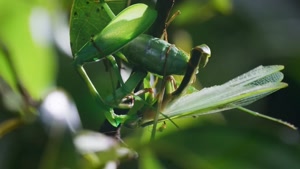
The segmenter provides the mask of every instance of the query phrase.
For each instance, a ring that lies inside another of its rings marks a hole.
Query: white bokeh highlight
[[[81,129],[81,124],[77,109],[75,105],[67,96],[63,91],[59,90],[55,90],[49,94],[48,95],[44,100],[44,101],[41,106],[40,110],[41,118],[44,124],[52,128],[54,124],[55,125],[54,127],[68,128],[73,132],[75,132],[80,129]]]

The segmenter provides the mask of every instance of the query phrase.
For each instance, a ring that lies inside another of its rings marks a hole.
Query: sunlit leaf
[[[50,15],[45,8],[34,8],[29,4],[13,0],[11,1],[1,1],[0,6],[4,6],[6,7],[1,9],[0,14],[1,25],[0,30],[1,43],[5,45],[22,85],[27,89],[32,97],[38,99],[52,86],[55,75],[55,56],[49,43],[49,29]],[[11,72],[7,70],[7,65],[0,68],[0,74],[3,75],[4,80],[12,84]],[[1,61],[4,59],[0,56]]]

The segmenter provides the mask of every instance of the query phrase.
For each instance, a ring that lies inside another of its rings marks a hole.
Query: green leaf
[[[144,169],[162,169],[164,168],[160,163],[159,161],[153,153],[154,152],[150,149],[144,149],[140,154],[140,163],[139,168]]]
[[[10,1],[1,1],[0,4],[1,8],[0,13],[1,26],[0,31],[0,37],[2,42],[6,47],[13,64],[14,69],[15,69],[21,83],[33,98],[40,99],[47,90],[52,87],[55,76],[55,59],[53,50],[49,44],[45,39],[40,40],[41,36],[34,36],[41,32],[36,32],[33,30],[41,30],[40,25],[44,20],[40,17],[46,16],[48,20],[49,14],[46,8],[34,8],[33,4],[21,3],[16,0]],[[8,61],[1,62],[5,59],[2,52],[0,52],[0,60],[1,64],[0,69],[0,74],[14,89],[15,81],[11,69],[6,62]]]
[[[282,131],[277,134],[273,134],[268,131],[264,132],[256,129],[252,129],[221,126],[216,126],[206,125],[204,126],[197,126],[184,130],[180,130],[160,138],[151,143],[151,145],[144,148],[152,150],[151,154],[155,154],[158,159],[163,162],[165,168],[182,168],[197,169],[201,168],[210,169],[217,169],[222,168],[227,169],[254,169],[266,169],[297,168],[300,164],[298,158],[300,154],[300,146],[298,141],[291,142],[289,143],[285,142],[287,138],[283,138]],[[289,137],[299,138],[297,132],[285,131],[289,133]]]

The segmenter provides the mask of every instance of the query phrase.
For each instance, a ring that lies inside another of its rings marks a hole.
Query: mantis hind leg
[[[124,90],[123,92],[128,93],[132,92],[126,87],[126,86],[120,73],[120,70],[116,60],[113,55],[110,55],[105,57],[107,58],[105,59],[109,60],[112,66],[114,72],[117,77],[118,81],[120,84],[120,88]],[[111,20],[116,17],[116,16],[108,5],[105,1],[106,0],[100,0],[100,3],[103,8],[106,12]],[[118,52],[114,54],[115,55],[126,61],[127,60],[125,56],[122,53]],[[93,41],[92,42],[93,44],[97,50],[101,52],[101,51]],[[116,93],[114,91],[114,97],[116,97]],[[123,104],[121,104],[120,107],[123,107]]]
[[[174,83],[176,81],[173,81],[172,87],[167,87],[169,86],[166,81],[166,76],[164,76],[162,84],[162,89],[158,97],[158,106],[157,111],[160,112],[166,104],[179,97],[184,91],[189,84],[190,82],[197,72],[198,67],[200,66],[204,67],[206,64],[210,56],[210,50],[208,46],[206,45],[201,45],[196,47],[191,50],[191,57],[189,60],[186,72],[182,81],[179,87],[173,92],[169,91],[173,89],[174,89]],[[152,134],[151,135],[151,139],[154,139],[155,136],[158,119],[159,113],[156,113],[153,124]],[[166,94],[165,93],[165,89],[167,89]]]
[[[161,39],[165,39],[163,40],[168,41],[168,38],[167,29],[171,23],[177,16],[181,14],[181,13],[178,9],[168,20],[165,24],[165,29],[164,27],[163,33],[161,37]]]
[[[127,88],[124,82],[120,73],[120,70],[116,60],[112,55],[110,55],[105,57],[111,64],[112,66],[112,68],[114,72],[117,77],[117,78],[120,83],[121,88],[125,91],[122,92],[128,93],[132,92],[128,89]],[[101,52],[101,50],[94,41],[95,40],[91,39],[91,42],[95,48],[99,51],[100,54]],[[115,93],[114,91],[114,95],[116,95]]]
[[[125,90],[124,92],[130,93],[131,91],[126,89],[126,86],[120,73],[120,70],[116,60],[112,55],[110,55],[106,57],[110,62],[112,66],[113,70],[116,75],[118,80],[120,83],[121,87]]]
[[[127,92],[122,92],[124,91],[123,87],[126,86],[126,85],[132,87],[128,90],[133,90],[138,84],[146,75],[145,73],[141,72],[136,73],[131,76],[130,77],[126,82],[126,84],[122,87],[118,88],[115,93],[116,93],[116,95],[103,99],[96,89],[83,67],[82,65],[75,65],[77,71],[83,79],[85,83],[86,83],[93,97],[102,109],[104,109],[105,115],[108,121],[115,127],[122,123],[124,123],[129,117],[126,115],[118,115],[114,113],[113,109],[114,107],[118,107],[120,105],[113,105],[112,103],[113,98],[117,97],[119,101],[126,97],[128,94]]]

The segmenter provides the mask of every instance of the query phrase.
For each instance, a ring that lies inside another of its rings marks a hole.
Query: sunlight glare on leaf
[[[116,146],[117,144],[116,140],[115,140],[100,133],[85,131],[87,132],[83,132],[75,137],[74,142],[74,143],[81,153],[88,153],[97,152],[106,151]]]

